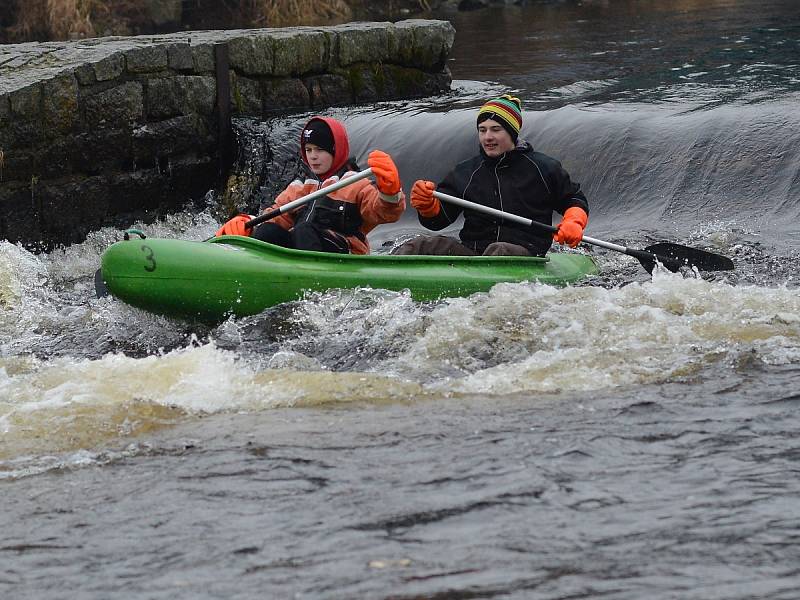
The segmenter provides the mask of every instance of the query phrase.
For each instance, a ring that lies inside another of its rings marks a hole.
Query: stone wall
[[[396,23],[353,23],[329,27],[219,31],[0,46],[0,238],[43,246],[82,241],[88,232],[105,225],[127,224],[132,217],[147,220],[201,198],[225,176],[231,151],[228,144],[230,115],[260,116],[382,100],[426,96],[449,90],[451,79],[445,63],[454,39],[454,30],[447,21],[408,20]]]

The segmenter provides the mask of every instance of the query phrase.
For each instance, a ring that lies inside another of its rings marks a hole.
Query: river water
[[[101,229],[82,244],[39,256],[0,242],[0,597],[12,599],[201,598],[522,598],[795,599],[800,588],[800,450],[800,279],[800,16],[793,1],[582,1],[438,15],[452,20],[458,32],[451,62],[455,91],[442,97],[330,111],[345,120],[358,158],[377,146],[393,153],[407,188],[416,177],[438,179],[457,161],[476,152],[474,113],[484,98],[509,90],[525,104],[523,135],[539,149],[560,159],[591,201],[589,235],[637,248],[662,239],[726,254],[737,263],[734,272],[648,275],[632,257],[586,247],[601,267],[600,276],[566,290],[531,284],[498,285],[488,294],[424,304],[383,290],[331,291],[210,329],[156,317],[94,294],[92,277],[101,253],[121,232]],[[266,194],[284,183],[302,114],[262,123],[240,122],[241,162]],[[218,227],[213,193],[208,207],[142,226],[150,236],[204,239]],[[398,224],[376,230],[371,240],[378,253],[417,231],[412,214]]]

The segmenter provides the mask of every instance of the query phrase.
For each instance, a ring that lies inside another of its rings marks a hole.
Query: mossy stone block
[[[381,24],[365,23],[350,23],[336,28],[336,36],[338,40],[338,51],[337,62],[339,66],[346,67],[355,63],[376,62],[384,62],[390,58],[390,23]]]
[[[241,76],[231,72],[231,91],[233,112],[241,116],[261,116],[263,103],[261,82]]]
[[[157,72],[168,68],[168,53],[165,45],[150,45],[129,49],[125,53],[126,68],[128,72],[136,74],[141,73]]]
[[[294,110],[300,110],[310,108],[310,96],[309,91],[300,79],[289,78],[285,79],[267,80],[263,82],[262,86],[264,114],[274,114]]]
[[[208,73],[213,73],[215,70],[215,60],[213,44],[209,43],[200,43],[202,44],[192,45],[191,47],[193,63],[193,70],[195,74]]]
[[[208,76],[187,75],[164,78],[152,78],[147,81],[147,115],[152,118],[163,119],[181,115],[197,114],[208,115],[212,112],[216,98],[216,78]]]
[[[141,83],[130,81],[92,95],[84,100],[86,121],[96,126],[124,126],[141,120],[144,113],[144,95]]]
[[[40,115],[42,92],[42,87],[40,83],[35,83],[30,85],[23,87],[10,93],[10,105],[12,114],[17,117],[30,118]]]
[[[403,36],[407,44],[407,35],[401,30],[410,28],[413,40],[411,46],[400,50],[404,65],[416,67],[424,70],[431,71],[443,69],[455,38],[455,29],[448,21],[408,20],[395,24],[398,36]]]
[[[231,39],[228,43],[230,68],[247,75],[271,75],[273,70],[274,53],[271,38],[267,36],[259,36],[255,37],[242,37]]]
[[[62,133],[71,129],[78,119],[78,81],[72,73],[67,73],[43,83],[43,115],[44,124],[49,133]]]
[[[327,70],[330,58],[330,37],[323,31],[306,28],[296,28],[291,30],[280,30],[271,34],[274,51],[274,65],[272,75],[277,76],[293,76],[317,73],[321,73]]]
[[[109,81],[117,78],[123,73],[125,64],[123,52],[118,52],[102,59],[93,65],[95,75],[97,82]]]
[[[188,42],[186,43],[179,43],[167,45],[168,63],[169,68],[178,71],[191,71],[194,67],[192,49]]]

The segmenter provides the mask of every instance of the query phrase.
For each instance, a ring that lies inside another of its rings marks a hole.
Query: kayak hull
[[[218,322],[231,315],[242,316],[257,314],[272,306],[302,298],[307,292],[343,288],[367,287],[400,291],[408,289],[413,298],[421,301],[472,294],[486,291],[499,282],[535,281],[556,286],[568,285],[597,272],[596,264],[586,255],[559,253],[545,257],[459,257],[437,256],[348,255],[287,249],[246,237],[222,236],[205,242],[152,238],[121,241],[110,246],[101,257],[101,278],[108,292],[126,303],[153,313],[190,320]]]

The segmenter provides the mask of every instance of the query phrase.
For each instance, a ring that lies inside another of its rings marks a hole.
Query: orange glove
[[[434,182],[423,180],[417,180],[413,185],[411,195],[411,204],[419,213],[422,217],[434,217],[439,214],[441,206],[439,199],[432,195],[436,187]]]
[[[370,168],[372,169],[377,181],[377,188],[384,194],[393,196],[401,191],[401,184],[398,171],[391,157],[386,153],[379,150],[375,150],[370,153],[367,161]]]
[[[560,244],[566,244],[574,248],[579,244],[582,238],[584,229],[588,222],[588,214],[582,209],[578,207],[571,207],[565,211],[561,223],[558,225],[557,230],[553,235],[553,239]]]
[[[252,228],[245,227],[245,223],[253,219],[255,217],[245,214],[239,214],[225,223],[216,233],[215,238],[224,235],[230,235],[251,236]]]

